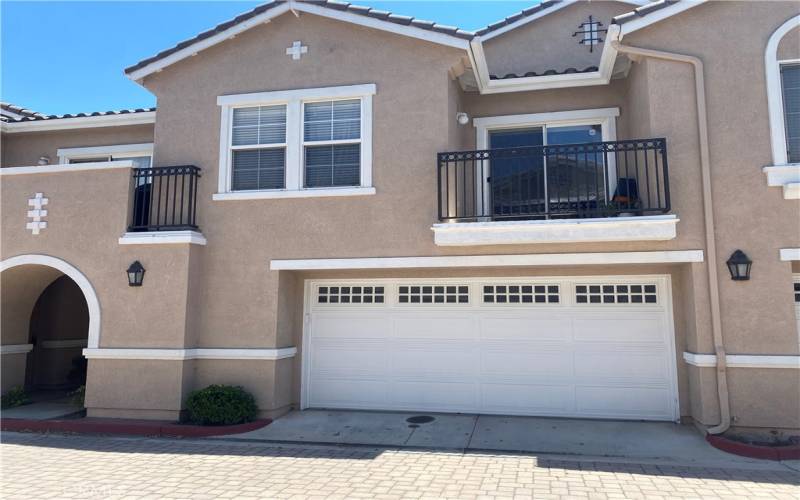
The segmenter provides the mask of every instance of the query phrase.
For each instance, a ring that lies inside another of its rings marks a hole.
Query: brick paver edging
[[[108,434],[165,437],[204,437],[237,434],[252,431],[263,427],[271,423],[271,419],[264,419],[242,424],[222,426],[206,426],[182,424],[171,422],[142,420],[124,419],[90,418],[59,420],[39,420],[4,418],[0,420],[0,428],[4,431],[57,432],[88,434]]]
[[[800,459],[800,445],[776,446],[765,446],[742,443],[721,436],[711,435],[707,435],[706,439],[710,444],[716,448],[729,453],[750,458],[773,460],[795,460]]]

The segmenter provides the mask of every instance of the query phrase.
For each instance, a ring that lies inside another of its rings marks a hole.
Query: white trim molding
[[[214,201],[218,201],[272,199],[297,198],[328,197],[357,196],[365,196],[377,194],[375,187],[346,187],[344,188],[311,188],[300,190],[291,191],[287,190],[265,191],[237,191],[225,193],[216,193],[211,196]]]
[[[800,27],[800,13],[784,22],[770,37],[765,50],[765,66],[769,119],[773,164],[777,166],[784,165],[788,163],[785,121],[781,78],[780,71],[781,64],[790,61],[778,61],[778,54],[779,45],[784,36],[794,29]]]
[[[36,254],[23,254],[0,261],[0,272],[19,266],[30,265],[39,265],[54,268],[69,276],[79,287],[82,291],[87,304],[89,316],[88,335],[87,345],[91,348],[99,346],[101,319],[101,308],[96,292],[86,276],[74,266],[63,260],[51,256]]]
[[[62,339],[58,340],[44,340],[39,343],[39,347],[46,349],[56,349],[79,348],[83,348],[87,347],[88,339]]]
[[[598,108],[542,113],[525,114],[479,117],[473,118],[473,124],[476,129],[476,143],[478,149],[485,149],[489,147],[489,140],[488,135],[491,130],[520,128],[525,127],[551,126],[588,125],[600,125],[602,129],[602,141],[616,141],[616,118],[621,114],[618,106],[610,108]]]
[[[156,111],[148,111],[146,112],[135,112],[119,114],[66,118],[51,118],[53,119],[2,123],[1,130],[5,133],[13,133],[47,131],[122,126],[154,124],[156,117]]]
[[[675,215],[579,219],[572,220],[560,219],[547,220],[446,223],[433,224],[435,245],[444,246],[496,245],[511,244],[560,243],[606,242],[619,241],[662,241],[674,239],[676,235],[676,227],[679,220]]]
[[[17,175],[46,174],[55,173],[67,173],[83,171],[98,170],[127,169],[133,168],[133,162],[130,160],[121,160],[119,161],[100,162],[69,164],[63,164],[39,166],[33,166],[11,167],[0,169],[0,176]]]
[[[800,248],[784,248],[780,250],[780,261],[800,261]]]
[[[0,355],[21,354],[25,354],[29,352],[33,349],[33,344],[8,344],[6,345],[0,345]]]
[[[187,244],[206,245],[207,241],[203,234],[199,232],[190,230],[184,231],[169,231],[147,232],[127,232],[117,240],[120,245],[144,245],[167,244]]]
[[[783,188],[783,195],[785,199],[800,199],[800,163],[792,164],[768,166],[763,167],[762,170],[767,177],[767,185],[773,187],[778,186]]]
[[[726,355],[726,365],[730,368],[769,368],[792,369],[800,369],[800,356],[792,355],[729,355]],[[683,357],[687,364],[699,367],[716,367],[717,363],[717,357],[713,354],[700,354],[688,352],[684,352]]]
[[[383,269],[436,268],[529,266],[609,265],[622,264],[685,263],[704,262],[703,250],[674,250],[672,251],[587,253],[529,254],[462,256],[396,257],[318,259],[279,259],[270,261],[270,269],[274,271]]]
[[[221,108],[218,183],[218,191],[212,196],[212,200],[244,200],[366,195],[375,194],[372,184],[372,145],[373,125],[372,98],[377,89],[375,84],[355,85],[274,91],[218,96],[217,103]],[[303,180],[305,143],[303,139],[303,107],[305,103],[323,100],[338,100],[359,98],[361,105],[360,133],[357,139],[333,142],[337,143],[358,144],[360,148],[360,177],[358,186],[321,188],[305,188]],[[286,107],[286,137],[283,143],[272,145],[252,145],[247,148],[262,148],[279,147],[285,150],[284,178],[286,186],[282,189],[254,190],[242,190],[236,191],[232,190],[233,150],[242,146],[231,146],[231,134],[234,108],[265,105],[282,105]]]
[[[83,350],[83,355],[88,359],[116,359],[180,361],[200,359],[239,360],[277,360],[295,357],[297,350],[294,346],[284,348],[199,348],[181,349],[159,348],[89,348]]]
[[[137,144],[120,144],[103,146],[64,148],[57,149],[57,153],[59,164],[69,164],[69,160],[96,156],[101,155],[107,155],[113,157],[120,157],[153,156],[153,143],[141,143]]]

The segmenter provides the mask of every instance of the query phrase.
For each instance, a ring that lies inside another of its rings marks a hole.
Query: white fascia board
[[[285,348],[201,348],[181,349],[159,348],[92,348],[83,350],[83,355],[88,359],[121,359],[179,361],[201,359],[240,360],[277,360],[295,357],[297,350],[294,346]]]
[[[289,1],[206,39],[194,43],[168,56],[153,62],[126,75],[130,79],[138,81],[149,75],[186,58],[193,56],[203,50],[218,44],[258,25],[269,22],[273,19],[289,11],[297,13],[304,12],[346,22],[452,47],[468,50],[469,46],[468,40],[453,36],[410,26],[406,26],[343,11],[336,10],[303,2]]]
[[[780,261],[800,261],[800,248],[784,248],[780,250]]]
[[[436,246],[459,246],[560,243],[614,242],[623,241],[664,241],[674,239],[677,234],[676,227],[679,220],[674,214],[661,216],[600,218],[590,219],[568,220],[510,221],[452,223],[433,224],[433,229]]]
[[[207,244],[207,240],[202,233],[195,231],[187,230],[185,231],[167,231],[145,232],[128,232],[118,239],[118,244],[123,245],[143,245],[166,244],[194,244],[203,246]]]
[[[96,128],[106,127],[151,124],[155,124],[156,111],[120,114],[67,118],[58,118],[20,122],[8,122],[2,124],[2,132],[7,133],[15,133],[49,131],[73,129]]]
[[[217,102],[218,106],[237,106],[266,104],[276,102],[286,102],[290,100],[333,99],[356,97],[361,97],[375,94],[377,89],[375,83],[367,84],[314,88],[273,91],[217,96]]]
[[[98,170],[127,169],[133,168],[133,162],[130,160],[119,160],[119,161],[64,164],[37,166],[11,167],[0,169],[0,176],[17,175],[45,174],[56,173],[67,173],[83,171]]]
[[[443,268],[480,267],[535,266],[607,265],[624,264],[703,263],[704,255],[702,250],[676,250],[672,251],[587,253],[533,254],[509,255],[446,256],[414,257],[347,258],[325,259],[280,259],[270,261],[270,269],[274,271],[382,269]]]
[[[7,345],[0,345],[0,355],[17,354],[24,354],[30,352],[33,348],[33,344],[11,344]]]
[[[669,6],[644,16],[639,19],[619,25],[621,29],[620,36],[620,40],[626,35],[639,30],[697,6],[703,4],[707,0],[682,0]]]
[[[564,111],[540,113],[509,115],[505,115],[473,118],[473,126],[476,128],[486,127],[497,128],[501,128],[505,126],[512,127],[518,126],[523,123],[528,125],[552,123],[557,122],[578,121],[596,119],[603,119],[617,117],[621,114],[618,107],[612,107],[610,108],[600,108]]]
[[[792,355],[726,355],[726,366],[730,368],[761,368],[784,369],[800,369],[800,356]],[[717,366],[717,357],[713,354],[700,354],[688,352],[684,352],[683,357],[687,364],[694,366],[708,368]]]

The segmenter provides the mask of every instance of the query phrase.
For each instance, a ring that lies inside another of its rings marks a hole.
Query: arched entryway
[[[20,255],[0,262],[0,341],[2,353],[2,390],[4,394],[13,387],[22,387],[30,394],[40,394],[47,398],[46,392],[56,396],[85,384],[86,362],[81,351],[86,347],[96,347],[99,339],[99,304],[93,288],[86,277],[75,267],[63,260],[54,257],[41,255]]]

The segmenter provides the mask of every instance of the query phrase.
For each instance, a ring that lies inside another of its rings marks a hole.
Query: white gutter
[[[155,124],[156,111],[146,111],[144,112],[132,112],[128,113],[66,118],[56,118],[35,120],[19,122],[8,122],[0,123],[0,130],[4,133],[14,133],[47,131],[122,126]]]
[[[700,159],[703,199],[703,206],[709,292],[711,307],[712,333],[717,363],[716,367],[718,395],[721,415],[719,425],[706,430],[711,434],[719,434],[725,432],[730,426],[731,421],[726,368],[727,357],[724,346],[721,317],[717,268],[717,259],[713,210],[708,132],[708,121],[706,103],[703,63],[698,57],[623,45],[616,39],[611,43],[618,52],[636,56],[690,64],[694,69],[695,94],[697,113],[698,136],[700,147]]]

